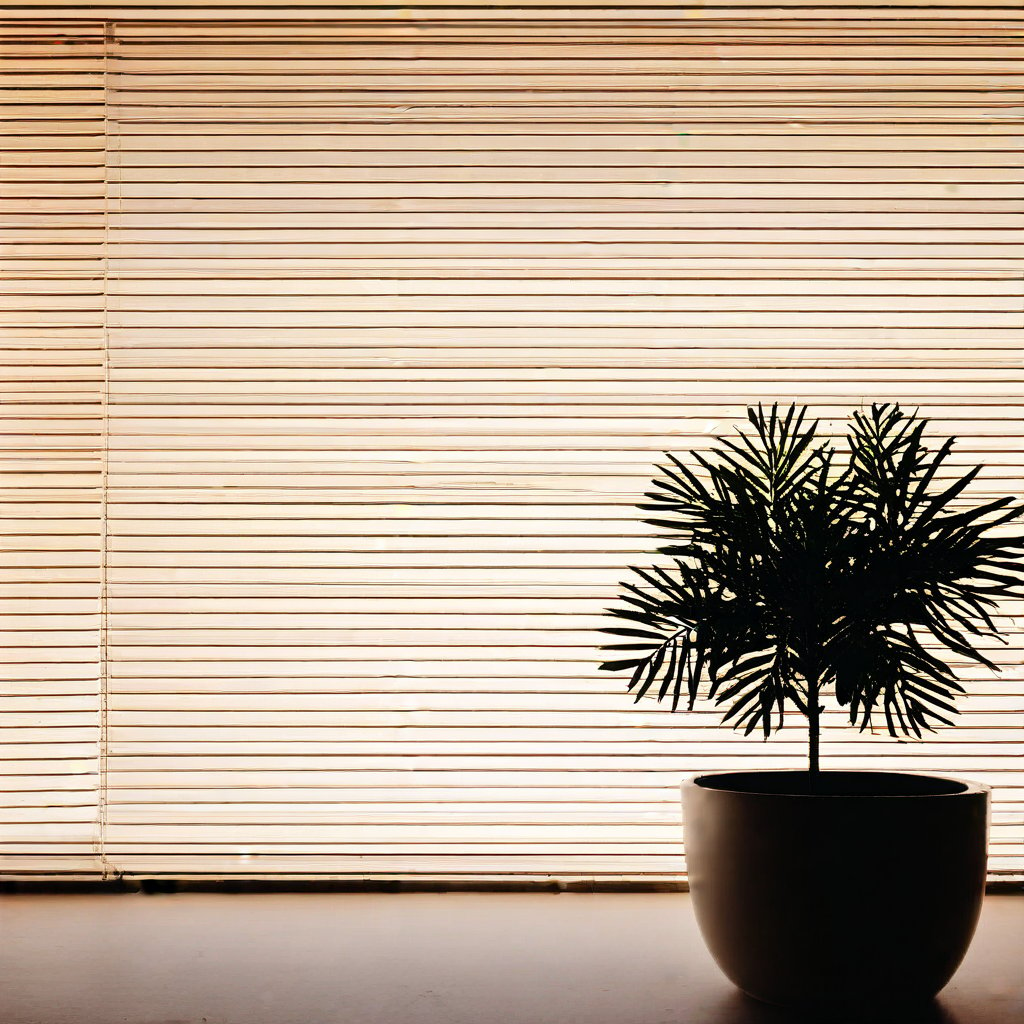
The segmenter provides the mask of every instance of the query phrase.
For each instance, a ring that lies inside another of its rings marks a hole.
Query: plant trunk
[[[808,729],[809,733],[808,742],[808,769],[812,788],[814,788],[819,771],[820,706],[819,701],[819,684],[817,680],[808,680],[807,707]]]

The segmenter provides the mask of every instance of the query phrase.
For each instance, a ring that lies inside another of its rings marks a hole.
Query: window
[[[800,766],[805,736],[797,723],[765,745],[718,727],[718,713],[634,709],[615,680],[596,672],[596,624],[627,564],[643,561],[651,544],[633,509],[661,452],[699,445],[758,400],[807,401],[828,418],[876,398],[917,405],[961,441],[963,462],[987,461],[983,489],[1019,492],[1023,472],[1019,129],[1005,114],[1016,94],[1017,50],[998,42],[999,8],[842,8],[620,6],[534,5],[515,9],[450,7],[253,10],[197,21],[186,8],[116,8],[109,19],[46,21],[44,7],[3,28],[9,94],[3,305],[5,380],[3,788],[0,867],[12,873],[669,878],[682,874],[678,780],[700,769]],[[827,766],[933,770],[996,786],[990,865],[996,877],[1024,874],[1023,668],[1015,632],[1000,677],[971,673],[959,727],[913,745],[828,726],[822,745]]]

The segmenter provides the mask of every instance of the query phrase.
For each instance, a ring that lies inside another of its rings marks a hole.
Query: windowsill
[[[185,892],[173,896],[44,894],[23,892],[0,899],[4,938],[0,945],[0,1014],[5,1024],[111,1024],[201,1024],[498,1024],[782,1024],[794,1018],[741,997],[719,973],[702,946],[685,893],[407,893],[287,893],[245,894]],[[904,1014],[899,1024],[1018,1024],[1024,1010],[1024,974],[1021,970],[1024,896],[994,895],[987,899],[979,931],[965,964],[938,1002],[913,1021]]]

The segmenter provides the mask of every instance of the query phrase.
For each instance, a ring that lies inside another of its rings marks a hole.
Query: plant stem
[[[812,787],[815,783],[819,772],[820,707],[819,702],[819,685],[818,678],[808,679],[807,706],[808,729],[809,733],[808,744],[808,768]]]

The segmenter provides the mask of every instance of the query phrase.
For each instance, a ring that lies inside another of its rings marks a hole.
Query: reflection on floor
[[[747,1000],[722,978],[699,941],[686,894],[470,893],[430,894],[183,894],[173,895],[12,895],[0,897],[0,1022],[10,1024],[499,1024],[797,1024],[794,1016]],[[1024,1020],[1024,895],[989,896],[979,932],[962,969],[937,1003],[913,1015],[899,1014],[898,1024],[1022,1024]],[[857,1024],[882,1024],[874,1013]]]

